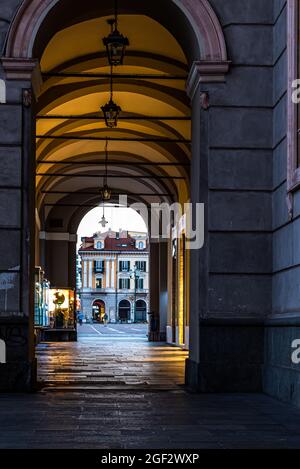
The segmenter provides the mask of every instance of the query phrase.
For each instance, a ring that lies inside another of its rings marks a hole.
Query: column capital
[[[188,96],[192,99],[195,95],[201,83],[221,83],[225,81],[225,76],[229,69],[230,61],[195,61],[192,66],[186,83],[186,88]]]
[[[40,67],[39,61],[35,59],[16,58],[12,58],[2,57],[1,61],[5,74],[6,80],[25,81],[30,81],[36,97],[38,97],[41,91],[43,81],[41,72]]]

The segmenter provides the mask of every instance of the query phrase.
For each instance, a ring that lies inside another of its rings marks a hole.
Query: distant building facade
[[[106,320],[111,323],[123,323],[146,322],[149,309],[149,248],[147,234],[143,233],[122,231],[116,232],[110,230],[104,233],[97,233],[92,237],[84,237],[78,253],[81,259],[81,279],[80,298],[81,310],[86,318],[90,321],[102,322]]]

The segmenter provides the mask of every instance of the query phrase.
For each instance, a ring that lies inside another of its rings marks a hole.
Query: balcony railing
[[[94,273],[103,273],[105,272],[105,268],[103,267],[94,267]]]

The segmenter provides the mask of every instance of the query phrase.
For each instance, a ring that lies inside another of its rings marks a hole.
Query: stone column
[[[70,239],[68,247],[69,256],[68,273],[68,284],[69,288],[76,289],[76,277],[77,255],[77,250],[76,252],[77,244],[77,236],[75,233],[74,235],[70,235]]]
[[[248,192],[241,201],[240,189],[245,183],[233,174],[246,174],[253,164],[256,149],[272,148],[272,123],[269,111],[263,113],[237,107],[229,112],[226,106],[218,105],[221,98],[214,85],[207,84],[214,78],[201,76],[201,64],[195,64],[188,81],[192,102],[192,135],[191,199],[194,205],[198,202],[205,204],[205,243],[203,249],[191,251],[190,284],[190,356],[187,363],[185,384],[201,392],[261,392],[264,338],[264,317],[271,309],[270,293],[272,285],[270,274],[272,270],[272,243],[266,227],[272,226],[271,201],[260,197],[253,202],[250,194],[254,178],[248,178],[244,192]],[[240,153],[230,153],[230,165],[223,157],[233,148]],[[260,219],[255,217],[259,206],[261,210]],[[214,107],[209,108],[209,101],[213,102]],[[249,163],[249,151],[253,160]],[[252,202],[256,208],[252,212]],[[232,188],[227,195],[228,186]],[[258,169],[256,179],[260,177]]]
[[[51,232],[41,232],[40,235],[41,241],[44,241],[45,245],[45,262],[44,267],[46,275],[52,286],[64,288],[76,288],[76,241],[77,237],[76,235],[63,232]]]
[[[111,274],[111,288],[115,288],[115,259],[112,259]]]
[[[110,259],[107,259],[106,262],[106,288],[110,288]]]
[[[93,262],[91,259],[89,262],[89,280],[88,284],[90,289],[94,288],[93,287]]]
[[[150,295],[150,311],[149,336],[149,341],[157,341],[159,338],[159,300],[159,242],[152,241],[154,242],[150,242],[150,260],[149,273]],[[154,324],[158,326],[155,331],[153,328]]]
[[[168,317],[168,254],[168,243],[166,239],[164,242],[162,240],[159,244],[159,311],[160,333],[160,340],[166,341],[167,315]]]
[[[200,89],[200,84],[205,90],[205,85],[201,81],[203,78],[195,63],[191,71],[188,83],[188,89],[192,102],[192,151],[191,174],[191,201],[193,205],[193,216],[195,213],[195,205],[198,203],[205,203],[205,244],[202,249],[192,251],[190,270],[190,332],[189,336],[190,352],[186,367],[186,382],[189,386],[197,388],[199,384],[200,348],[200,326],[201,318],[207,317],[208,301],[208,274],[209,270],[208,257],[208,233],[207,228],[208,212],[208,153],[209,149],[208,138],[208,123],[209,119],[208,102],[208,94]]]
[[[0,105],[0,253],[0,338],[5,344],[6,352],[5,363],[0,363],[0,391],[30,391],[34,389],[36,381],[36,363],[34,349],[34,289],[35,243],[35,148],[33,110],[34,98],[31,88],[31,75],[34,65],[30,62],[29,70],[18,81],[6,82],[7,92],[7,101]],[[0,78],[6,78],[0,67]]]
[[[88,283],[87,280],[87,262],[89,261],[85,260],[83,262],[83,288],[87,288]]]

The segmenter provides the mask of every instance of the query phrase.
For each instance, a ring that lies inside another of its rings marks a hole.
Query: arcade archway
[[[127,322],[130,320],[131,310],[131,305],[129,301],[127,300],[122,300],[119,302],[118,311],[118,318],[120,322]]]
[[[91,0],[84,3],[67,0],[24,0],[9,33],[3,65],[8,79],[19,79],[32,84],[37,102],[35,106],[29,90],[24,91],[24,103],[28,125],[32,117],[36,119],[36,211],[30,204],[28,221],[31,231],[35,220],[35,263],[42,267],[51,282],[62,287],[75,288],[76,238],[76,226],[86,212],[99,203],[99,189],[105,175],[105,143],[108,142],[108,178],[113,204],[122,193],[127,196],[130,203],[142,203],[148,208],[154,203],[179,203],[181,207],[191,199],[196,202],[207,198],[207,181],[199,188],[199,166],[206,167],[206,162],[199,159],[200,133],[197,128],[200,123],[200,111],[207,109],[207,95],[200,90],[199,83],[221,81],[228,69],[225,41],[219,22],[207,0],[191,1],[164,0],[158,5],[153,2],[123,1],[120,9],[119,26],[131,39],[125,62],[114,74],[114,98],[122,108],[117,129],[108,129],[99,110],[109,99],[109,85],[111,78],[104,47],[99,46],[101,40],[108,32],[106,23],[113,11],[112,2]],[[176,254],[177,264],[173,280],[171,274],[173,241],[150,238],[151,276],[153,295],[150,302],[150,311],[158,327],[152,340],[165,340],[167,327],[175,327],[179,345],[189,347],[181,338],[189,336],[182,333],[190,325],[181,321],[182,305],[191,309],[192,332],[190,338],[191,348],[198,349],[199,311],[199,289],[197,283],[190,282],[190,269],[181,267],[182,253]],[[200,254],[196,252],[191,261],[193,265],[193,278],[199,278]],[[27,150],[26,157],[32,166],[30,147],[33,141],[27,134],[25,143]],[[182,218],[173,231],[183,235],[184,223]],[[30,246],[28,255],[33,266],[34,249]],[[195,132],[191,132],[191,100]],[[27,189],[34,196],[34,188],[29,185]],[[175,307],[175,324],[172,324],[173,311]],[[190,306],[189,296],[194,299]]]
[[[136,303],[135,322],[140,322],[142,323],[147,321],[147,305],[145,301],[143,300],[137,300]]]
[[[92,316],[94,321],[99,323],[103,323],[106,311],[105,304],[103,300],[98,300],[98,299],[94,301],[92,307]]]

